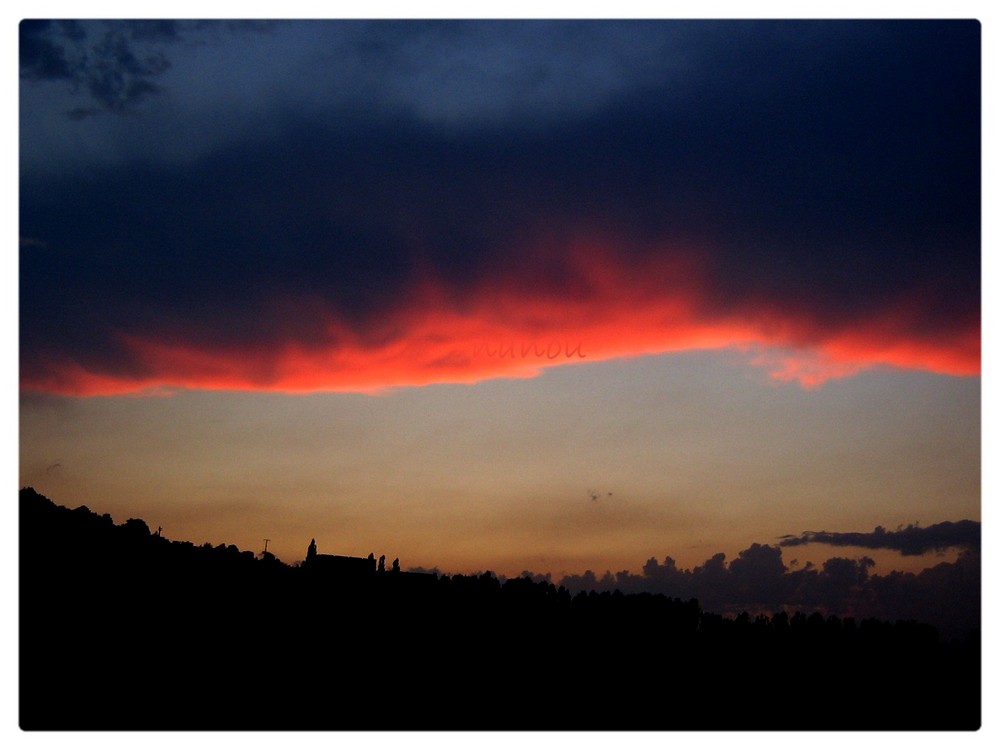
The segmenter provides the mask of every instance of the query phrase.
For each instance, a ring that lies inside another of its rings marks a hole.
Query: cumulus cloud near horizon
[[[727,562],[725,553],[716,553],[702,564],[689,569],[679,568],[673,558],[666,556],[662,562],[650,557],[638,573],[606,571],[601,577],[589,570],[582,574],[565,576],[557,583],[572,592],[593,591],[649,592],[682,599],[697,599],[705,611],[733,615],[744,611],[761,614],[801,611],[816,611],[841,617],[916,620],[934,625],[947,637],[961,637],[981,626],[981,561],[979,547],[979,522],[967,520],[936,524],[928,536],[914,542],[909,531],[891,539],[889,549],[924,547],[927,552],[946,546],[963,547],[955,562],[938,562],[917,573],[893,571],[883,574],[874,573],[875,562],[869,557],[832,557],[819,566],[810,564],[793,569],[784,563],[781,546],[755,543]]]

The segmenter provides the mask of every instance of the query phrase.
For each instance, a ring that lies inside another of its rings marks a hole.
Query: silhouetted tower
[[[317,548],[316,543],[314,537],[310,543],[307,550],[306,561],[307,564],[314,562],[317,552]]]

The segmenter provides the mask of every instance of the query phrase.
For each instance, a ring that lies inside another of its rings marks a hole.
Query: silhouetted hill
[[[702,611],[698,601],[643,594],[580,592],[524,578],[501,581],[494,575],[414,576],[392,573],[339,577],[225,546],[200,546],[160,538],[137,518],[118,525],[84,507],[67,510],[29,488],[20,491],[20,720],[23,730],[248,730],[295,729],[324,730],[470,730],[977,729],[980,724],[980,661],[978,637],[944,643],[933,627],[910,621],[846,620],[814,614],[727,618]]]

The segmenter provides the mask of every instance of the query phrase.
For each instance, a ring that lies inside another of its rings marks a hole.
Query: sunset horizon
[[[160,539],[246,551],[300,569],[313,542],[320,554],[397,560],[403,572],[530,579],[568,589],[688,597],[721,614],[780,612],[932,621],[949,637],[980,625],[983,500],[983,395],[982,24],[977,19],[106,19],[25,19],[19,22],[18,482],[59,506],[145,523]]]

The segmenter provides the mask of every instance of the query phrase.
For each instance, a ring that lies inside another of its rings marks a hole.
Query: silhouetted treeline
[[[894,571],[881,575],[870,572],[876,563],[870,558],[831,557],[818,567],[809,562],[798,568],[788,568],[781,557],[785,542],[776,546],[754,543],[727,563],[725,554],[720,552],[691,569],[681,569],[668,555],[662,563],[650,557],[637,575],[626,570],[597,576],[593,571],[564,577],[559,583],[574,592],[584,590],[661,593],[686,599],[697,598],[707,610],[735,615],[745,610],[756,613],[812,611],[857,619],[910,619],[935,625],[946,638],[963,637],[981,626],[981,566],[978,522],[966,521],[956,524],[941,523],[922,531],[911,526],[899,533],[911,547],[920,541],[946,541],[960,552],[953,562],[940,562],[917,573]],[[859,536],[869,537],[869,547],[896,533],[884,532],[866,535],[848,534],[838,535],[852,540]],[[947,540],[942,540],[942,528],[952,529]],[[926,536],[917,536],[918,532],[931,532]]]
[[[20,724],[25,730],[548,730],[832,730],[974,730],[981,724],[979,635],[945,641],[932,626],[912,621],[851,620],[813,614],[726,617],[703,611],[697,600],[642,593],[579,592],[525,577],[501,581],[495,574],[418,576],[387,571],[359,578],[334,578],[229,546],[200,546],[161,538],[136,518],[116,526],[109,516],[60,507],[29,488],[20,492]]]

